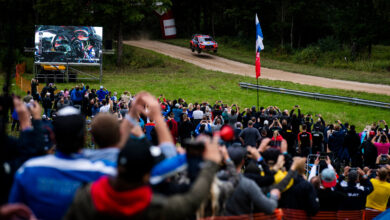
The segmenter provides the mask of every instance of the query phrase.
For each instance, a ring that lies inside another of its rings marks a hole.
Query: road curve
[[[133,41],[124,41],[125,44],[150,50],[178,59],[194,64],[205,69],[253,77],[255,77],[255,66],[234,61],[220,57],[205,53],[199,54],[191,52],[189,48],[186,48],[164,43],[158,41],[144,40],[139,40]],[[262,67],[261,78],[276,80],[286,81],[303,84],[328,88],[332,88],[357,91],[381,94],[390,95],[390,86],[341,80],[293,73],[280,70],[266,68]]]

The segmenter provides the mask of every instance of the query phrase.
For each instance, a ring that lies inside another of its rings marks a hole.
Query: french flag
[[[263,36],[260,24],[258,18],[257,13],[255,18],[256,24],[256,79],[261,76],[260,72],[261,68],[260,57],[260,51],[264,49],[263,40]]]

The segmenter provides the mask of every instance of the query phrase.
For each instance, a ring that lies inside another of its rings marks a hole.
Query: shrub
[[[328,37],[320,39],[319,39],[317,44],[319,48],[322,52],[332,51],[336,51],[340,50],[340,42],[332,36],[328,36]]]
[[[302,63],[306,64],[313,63],[317,63],[318,60],[321,54],[321,51],[319,47],[315,46],[309,46],[299,52],[296,52],[293,56],[294,61],[298,63]]]

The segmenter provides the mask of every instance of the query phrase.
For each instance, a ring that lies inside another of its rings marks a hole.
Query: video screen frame
[[[101,60],[103,45],[103,27],[87,26],[65,26],[43,25],[35,25],[35,41],[34,64],[57,64],[80,65],[101,65],[102,58]]]

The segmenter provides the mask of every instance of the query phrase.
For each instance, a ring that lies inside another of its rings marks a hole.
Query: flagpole
[[[259,105],[259,93],[258,80],[258,76],[257,79],[257,88],[256,86],[257,90],[257,106],[258,112],[260,110]]]

